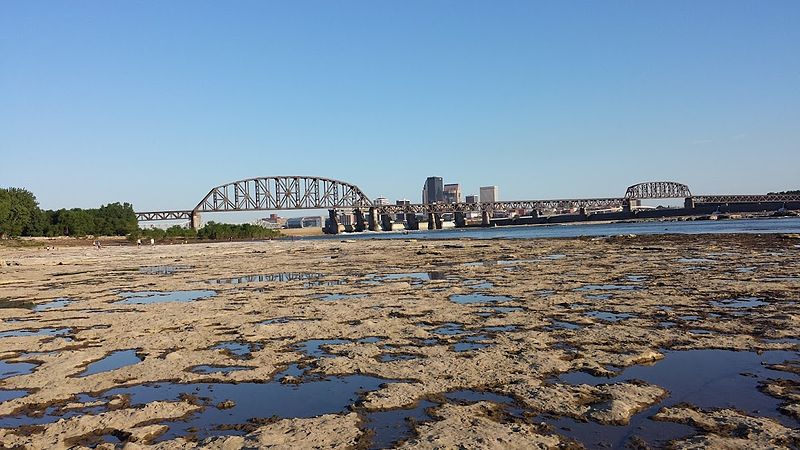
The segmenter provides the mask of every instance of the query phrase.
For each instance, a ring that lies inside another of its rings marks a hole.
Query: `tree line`
[[[77,209],[41,210],[34,194],[24,189],[16,188],[0,189],[0,236],[85,236],[90,235],[125,236],[139,228],[132,204],[126,203],[112,203],[93,209]]]
[[[200,231],[175,225],[167,229],[140,229],[132,204],[128,203],[112,203],[93,209],[79,209],[41,210],[34,194],[24,189],[16,188],[0,188],[0,237],[35,236],[127,236],[132,240],[143,238],[162,240],[179,238],[188,239],[224,240],[237,239],[269,239],[280,235],[279,231],[251,224],[227,224],[208,222]]]

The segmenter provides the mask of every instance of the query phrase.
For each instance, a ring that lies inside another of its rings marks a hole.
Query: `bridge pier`
[[[482,216],[482,226],[486,227],[491,226],[490,214],[488,210],[482,210],[481,214]]]
[[[622,208],[623,212],[627,213],[631,213],[632,209],[631,200],[628,198],[627,198],[623,201],[622,206]]]
[[[419,222],[415,213],[406,213],[405,215],[407,226],[409,230],[419,230]]]
[[[689,209],[694,209],[695,207],[695,202],[693,197],[686,197],[684,203],[684,208]]]
[[[191,213],[190,224],[191,229],[195,230],[195,231],[200,229],[201,227],[201,216],[199,211],[192,211]]]
[[[380,215],[381,223],[381,227],[383,231],[392,231],[392,225],[391,216],[388,214],[382,214]]]
[[[432,213],[428,213],[427,229],[430,230],[434,230],[435,228],[435,221],[434,214]]]
[[[370,207],[368,213],[368,227],[369,231],[379,231],[378,219],[378,215],[376,210],[374,207]]]
[[[580,207],[579,210],[579,214],[582,219],[586,219],[588,216],[587,212],[585,207]]]
[[[337,214],[335,209],[329,209],[329,217],[326,230],[324,230],[326,234],[338,234],[339,230],[339,226]]]
[[[465,214],[462,212],[455,212],[454,215],[455,226],[460,228],[466,226],[466,221]]]
[[[435,229],[440,230],[442,229],[442,218],[441,213],[435,213],[433,214]]]
[[[353,211],[355,218],[354,231],[361,232],[365,231],[366,227],[364,216],[362,210],[357,208]]]

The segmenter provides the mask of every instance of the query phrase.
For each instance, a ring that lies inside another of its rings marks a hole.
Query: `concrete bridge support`
[[[483,210],[482,213],[482,226],[486,227],[491,226],[490,214],[488,210]]]
[[[455,212],[454,214],[454,218],[455,226],[460,228],[466,226],[466,221],[465,214],[462,212]]]
[[[329,217],[327,227],[325,231],[326,234],[338,234],[339,230],[339,224],[336,209],[329,209]]]
[[[365,218],[361,209],[357,208],[353,211],[355,218],[354,231],[358,232],[362,232],[366,230]]]
[[[376,209],[374,207],[370,207],[368,214],[368,227],[369,231],[379,231],[378,216]]]
[[[631,199],[626,199],[623,201],[622,208],[623,212],[627,213],[631,213],[632,211]]]
[[[392,229],[392,225],[391,216],[388,214],[382,214],[380,215],[381,223],[381,227],[383,231],[391,231]]]
[[[200,212],[198,211],[192,211],[191,215],[190,226],[193,230],[198,230],[201,226],[201,219]]]
[[[405,215],[407,226],[409,230],[419,230],[419,222],[415,213],[406,213]]]
[[[693,209],[695,208],[695,204],[694,199],[693,197],[686,197],[684,203],[684,208],[689,209]]]
[[[435,228],[435,221],[434,214],[432,213],[428,213],[427,229],[430,230],[434,230]]]
[[[585,220],[588,216],[587,212],[585,207],[580,207],[579,210],[579,214],[581,218]]]
[[[435,229],[440,230],[442,229],[442,217],[440,213],[434,213],[433,216],[434,221]]]

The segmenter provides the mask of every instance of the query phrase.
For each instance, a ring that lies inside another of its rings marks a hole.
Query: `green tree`
[[[37,221],[41,211],[38,206],[38,202],[33,194],[25,189],[13,188],[0,189],[0,235],[17,236],[30,233],[32,224],[39,225]]]

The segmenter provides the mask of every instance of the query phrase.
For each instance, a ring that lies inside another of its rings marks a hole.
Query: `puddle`
[[[650,416],[663,406],[670,406],[685,402],[704,409],[719,408],[736,408],[750,415],[771,417],[790,427],[798,427],[798,421],[780,413],[777,408],[783,401],[762,393],[757,388],[760,381],[779,378],[800,381],[800,375],[768,369],[765,365],[780,363],[788,359],[796,359],[799,353],[788,351],[769,351],[758,354],[754,352],[742,352],[723,350],[665,351],[665,358],[649,366],[638,365],[626,368],[621,375],[611,378],[600,378],[581,372],[573,372],[561,375],[560,380],[567,383],[596,385],[636,379],[660,386],[669,391],[670,395],[664,402],[635,416],[641,419],[631,423],[632,427],[641,425],[642,419]],[[667,423],[655,423],[656,428]]]
[[[490,345],[482,342],[489,341],[489,337],[485,335],[477,335],[473,336],[469,336],[463,339],[459,342],[453,345],[453,350],[456,352],[462,352],[481,349],[490,347],[488,346]]]
[[[99,361],[94,362],[88,365],[85,371],[77,376],[82,377],[113,370],[123,367],[139,363],[143,360],[137,356],[135,349],[130,349],[128,350],[122,350],[113,352]]]
[[[34,312],[38,312],[45,311],[51,309],[61,308],[65,307],[73,301],[66,298],[58,298],[54,300],[47,303],[35,305],[32,309]]]
[[[359,339],[355,342],[362,343],[376,343],[381,342],[382,338],[374,336],[370,336],[372,337],[367,337]]]
[[[4,360],[0,360],[0,380],[16,376],[30,374],[37,366],[37,364],[26,362],[9,362]]]
[[[553,320],[551,320],[552,324],[552,328],[561,329],[565,329],[576,330],[582,328],[582,326],[580,325],[568,322]]]
[[[498,394],[468,390],[461,390],[443,394],[443,401],[420,400],[413,408],[383,411],[367,412],[365,416],[366,428],[373,432],[369,449],[373,450],[396,447],[398,443],[414,436],[414,424],[434,420],[425,410],[446,403],[471,404],[483,401],[493,402],[507,407],[514,403],[513,399]]]
[[[322,348],[322,346],[346,344],[350,342],[349,340],[337,339],[315,339],[311,340],[308,340],[297,343],[294,347],[299,351],[310,357],[318,358],[325,357],[333,357],[335,356]]]
[[[486,290],[491,289],[494,287],[494,283],[488,282],[479,282],[481,283],[472,284],[468,286],[471,289],[482,290]]]
[[[138,272],[140,273],[152,275],[172,275],[176,273],[191,270],[193,266],[183,265],[164,265],[160,266],[139,267]]]
[[[327,301],[334,301],[347,299],[364,298],[366,297],[366,294],[327,294],[325,295],[318,296],[319,299]]]
[[[741,268],[737,268],[736,271],[738,273],[749,273],[753,272],[756,268],[757,267],[739,267]]]
[[[660,304],[657,308],[662,311],[667,311],[665,312],[673,311],[674,308],[669,306],[661,305]]]
[[[288,323],[288,322],[293,319],[286,317],[282,317],[278,318],[268,319],[257,323],[257,325],[264,325],[279,324],[283,324]]]
[[[718,301],[711,301],[712,306],[727,308],[752,308],[766,305],[768,303],[759,298],[753,297],[743,297],[734,299]]]
[[[72,328],[43,328],[41,329],[23,329],[0,332],[0,338],[13,337],[40,336],[64,336],[73,332]]]
[[[603,284],[590,284],[574,289],[574,291],[591,291],[604,290],[602,291],[611,290],[634,290],[639,288],[637,286],[627,285]]]
[[[712,263],[715,261],[714,260],[706,258],[680,258],[676,261],[683,263],[691,264],[692,263]]]
[[[220,343],[212,347],[212,349],[221,350],[227,355],[235,358],[244,359],[249,359],[254,348],[260,348],[260,346],[255,344],[239,342],[240,341],[229,341]]]
[[[17,398],[20,398],[25,396],[29,393],[24,390],[8,390],[0,389],[0,403]],[[2,369],[0,369],[0,374],[2,374]]]
[[[584,298],[591,300],[608,300],[612,298],[612,294],[586,294],[585,293]]]
[[[381,276],[375,277],[375,279],[385,281],[389,280],[412,279],[423,281],[440,280],[447,280],[446,272],[434,271],[432,272],[421,272],[399,273],[388,274]]]
[[[457,303],[462,304],[487,303],[503,302],[513,300],[513,298],[508,296],[481,294],[478,293],[474,294],[457,294],[450,296],[450,300]]]
[[[625,277],[626,282],[627,281],[634,282],[642,282],[646,281],[648,277],[644,275],[629,275]]]
[[[636,315],[627,313],[618,313],[603,311],[590,311],[585,314],[586,316],[596,318],[608,322],[618,322],[627,319],[631,318],[636,317]]]
[[[244,284],[251,283],[274,282],[285,282],[305,280],[322,278],[325,274],[318,273],[284,272],[280,273],[248,275],[229,278],[221,278],[207,281],[211,284]]]
[[[491,333],[512,332],[517,331],[518,327],[515,325],[507,325],[503,326],[493,326],[485,327],[481,329],[482,332]]]
[[[418,359],[419,355],[397,353],[399,354],[381,354],[378,358],[379,361],[384,363],[388,362],[397,361],[405,361],[409,360]]]
[[[566,255],[564,254],[553,254],[545,256],[544,255],[543,259],[550,260],[558,260],[566,258]]]
[[[162,423],[169,426],[169,431],[158,437],[157,442],[191,434],[200,439],[216,435],[243,435],[245,431],[230,429],[231,425],[246,424],[250,418],[308,418],[326,414],[345,413],[355,404],[359,402],[362,393],[376,390],[388,380],[362,375],[351,375],[339,377],[331,377],[295,384],[282,384],[278,382],[225,384],[221,383],[201,383],[191,384],[163,383],[113,389],[105,392],[104,397],[119,395],[130,395],[133,407],[156,401],[176,401],[185,396],[202,400],[207,406],[204,410],[194,414],[183,420]],[[230,400],[234,406],[226,409],[220,409],[214,405]],[[286,373],[278,374],[277,379],[281,379]],[[0,417],[0,427],[4,423]],[[53,416],[52,421],[60,419]]]
[[[516,312],[523,311],[524,309],[520,307],[495,307],[491,308],[491,310],[497,313],[499,313],[503,314]]]
[[[171,302],[188,302],[210,297],[216,295],[216,291],[206,290],[187,290],[183,291],[163,291],[122,292],[118,294],[125,299],[117,302],[115,304],[147,304]]]
[[[671,328],[675,326],[676,324],[675,322],[667,321],[661,321],[663,322],[659,322],[659,326],[663,328]]]
[[[413,425],[415,423],[433,420],[431,416],[427,414],[426,410],[439,404],[426,400],[421,400],[414,408],[394,410],[369,412],[365,414],[366,428],[374,431],[369,449],[374,450],[389,448],[393,448],[396,444],[413,436],[414,432]]]
[[[463,329],[463,325],[458,323],[447,323],[433,330],[432,333],[442,335],[455,335],[464,334],[465,330]]]
[[[683,321],[695,321],[700,320],[701,317],[696,315],[684,315],[682,316],[678,316],[678,320],[679,319]]]
[[[241,371],[253,369],[255,367],[241,366],[235,366],[213,365],[199,365],[191,368],[189,372],[200,374],[223,374],[237,371]]]
[[[717,334],[714,331],[705,329],[690,329],[689,332],[693,334],[704,335],[708,335]]]

